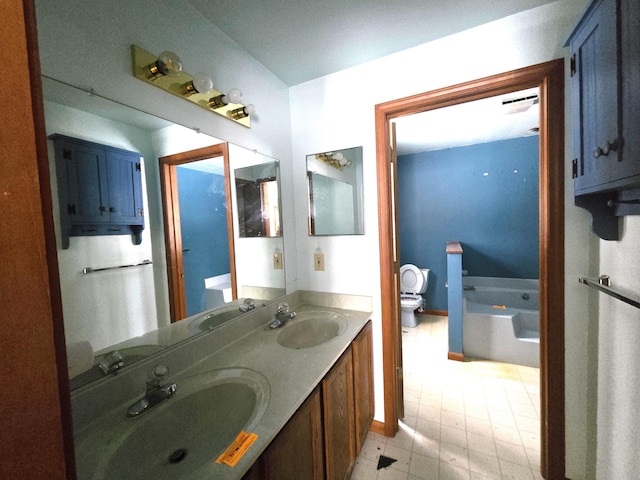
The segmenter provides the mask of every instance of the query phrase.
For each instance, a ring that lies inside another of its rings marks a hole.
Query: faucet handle
[[[149,377],[146,382],[149,387],[159,386],[161,381],[169,372],[169,368],[164,364],[159,364],[154,366]]]
[[[286,313],[289,311],[289,307],[288,303],[282,303],[278,305],[277,309],[277,313]]]

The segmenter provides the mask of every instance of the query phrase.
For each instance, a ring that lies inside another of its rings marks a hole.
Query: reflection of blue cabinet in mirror
[[[62,249],[69,248],[69,236],[124,235],[133,235],[133,243],[137,245],[141,243],[141,235],[144,228],[144,214],[142,201],[141,154],[56,134],[48,137],[54,141],[62,239]]]

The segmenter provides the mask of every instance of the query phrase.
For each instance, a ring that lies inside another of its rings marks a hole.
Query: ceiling
[[[555,1],[547,0],[394,0],[188,0],[198,11],[285,83],[292,86],[446,36]],[[523,113],[504,116],[499,98],[437,110],[397,120],[398,154],[402,154],[460,146],[528,135],[531,128],[539,126],[537,104]]]
[[[555,1],[551,0],[300,0],[188,0],[200,13],[289,86],[295,85],[446,36]]]
[[[540,109],[537,101],[538,87],[521,91],[461,104],[395,119],[398,155],[402,155],[509,139],[538,134]]]

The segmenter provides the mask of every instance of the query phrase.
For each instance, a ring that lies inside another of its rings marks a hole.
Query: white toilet
[[[405,327],[416,327],[418,323],[415,313],[415,310],[423,306],[423,299],[421,295],[427,290],[429,269],[420,269],[414,265],[410,264],[406,264],[400,267],[401,314],[401,324]]]

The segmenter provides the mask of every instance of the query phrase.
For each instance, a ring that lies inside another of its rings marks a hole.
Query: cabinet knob
[[[601,156],[607,156],[611,152],[617,151],[618,147],[618,142],[616,138],[613,142],[606,141],[603,147],[598,146],[594,149],[593,154],[594,158],[598,158]]]

